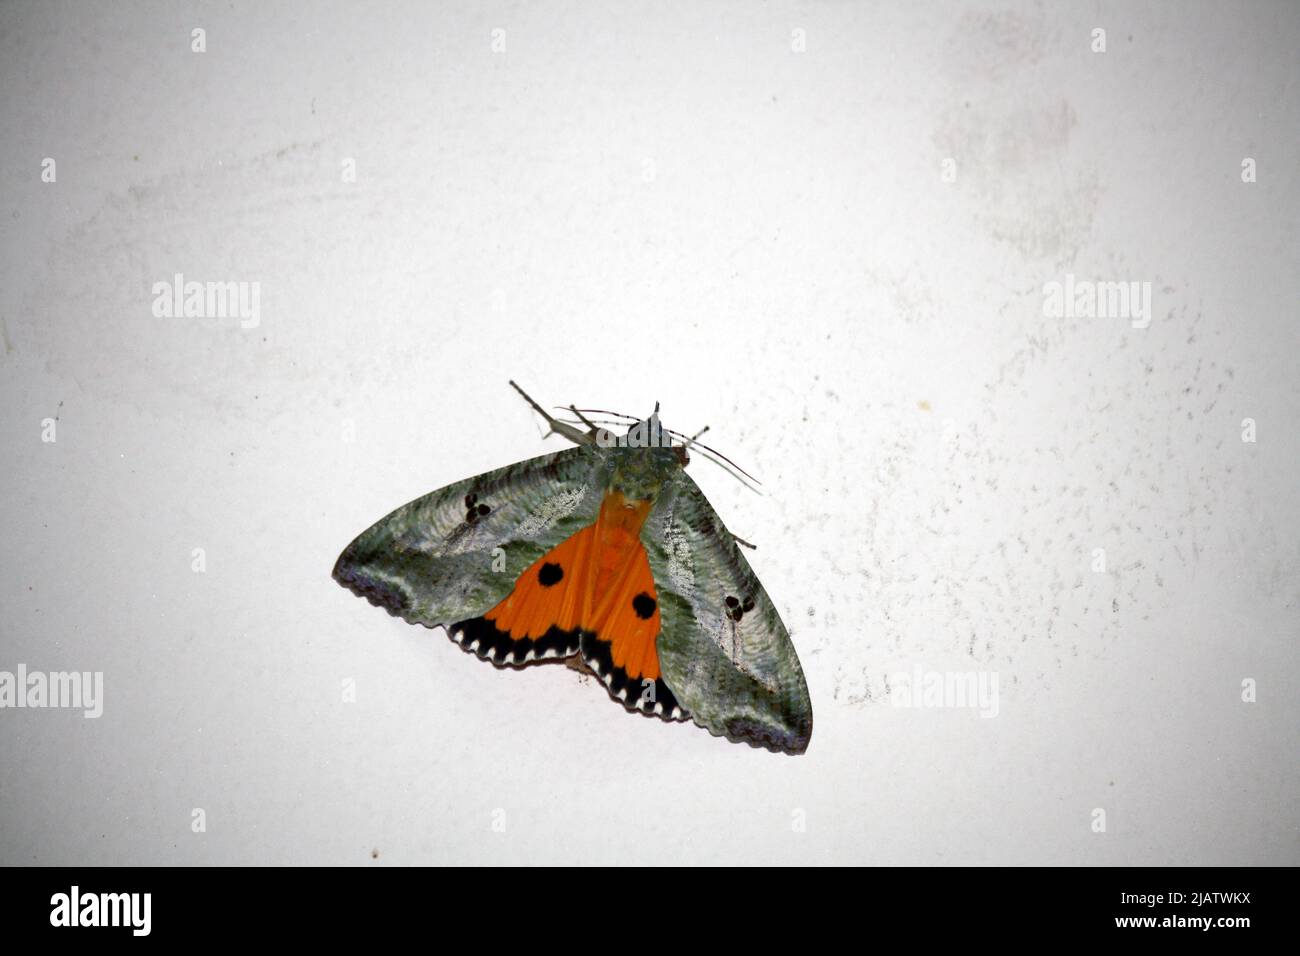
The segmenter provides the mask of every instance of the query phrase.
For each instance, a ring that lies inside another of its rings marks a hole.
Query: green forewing
[[[774,605],[735,542],[697,485],[681,470],[665,490],[642,531],[658,593],[662,629],[656,646],[665,681],[696,722],[718,736],[792,753],[804,752],[812,731],[812,710],[805,679],[789,635]],[[742,612],[738,621],[727,599],[732,598]]]
[[[590,446],[579,446],[519,463],[444,487],[402,506],[358,536],[340,556],[333,571],[335,579],[359,595],[412,623],[446,626],[487,612],[510,593],[518,576],[539,557],[578,530],[594,522],[603,495],[602,454]],[[474,495],[473,506],[466,505],[466,495]],[[480,505],[490,510],[480,515]]]

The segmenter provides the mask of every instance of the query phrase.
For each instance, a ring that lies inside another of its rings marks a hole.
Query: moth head
[[[634,419],[631,415],[599,409],[579,409],[574,405],[567,406],[576,418],[572,420],[558,420],[539,405],[512,380],[510,384],[550,426],[550,433],[560,434],[579,445],[596,447],[605,451],[607,467],[613,477],[616,472],[626,483],[630,495],[639,488],[652,496],[675,469],[685,468],[691,460],[688,450],[695,446],[706,459],[717,464],[752,490],[747,480],[758,482],[723,454],[697,441],[708,430],[707,426],[690,436],[663,428],[658,418],[659,403],[648,418],[634,422],[624,434],[617,434],[608,426],[621,427],[619,420]],[[587,414],[608,416],[616,420],[599,423],[588,418]],[[587,426],[587,431],[578,430],[575,425]],[[623,452],[639,452],[631,458]]]
[[[676,471],[684,466],[683,449],[674,445],[671,433],[660,424],[657,403],[655,411],[647,418],[632,424],[624,435],[619,436],[615,445],[609,449],[609,464],[612,486],[630,500],[643,500],[653,498]]]

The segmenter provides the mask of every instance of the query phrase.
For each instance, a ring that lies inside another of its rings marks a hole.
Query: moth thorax
[[[617,490],[611,490],[602,502],[598,523],[605,529],[622,529],[634,537],[638,535],[654,503],[653,498],[630,498]]]
[[[612,473],[609,485],[611,490],[617,492],[628,501],[652,501],[657,497],[667,481],[671,473],[681,467],[676,464],[676,458],[669,452],[667,456],[669,465],[665,466],[664,462],[652,460],[651,456],[642,451],[628,456],[630,460],[622,462]]]

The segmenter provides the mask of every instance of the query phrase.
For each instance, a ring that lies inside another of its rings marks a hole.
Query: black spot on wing
[[[478,497],[475,493],[470,493],[465,496],[464,502],[467,510],[465,520],[467,525],[473,525],[481,518],[486,516],[491,513],[491,508],[488,504],[479,502]]]
[[[752,597],[746,596],[742,601],[733,596],[727,596],[724,602],[727,609],[725,612],[726,616],[735,622],[740,621],[745,613],[754,609],[755,605]]]
[[[644,620],[648,620],[654,613],[657,606],[655,599],[643,591],[633,599],[632,604],[634,610],[638,617]]]
[[[564,575],[563,569],[559,564],[548,562],[543,564],[538,573],[538,581],[544,587],[550,587],[556,584],[563,579]]]

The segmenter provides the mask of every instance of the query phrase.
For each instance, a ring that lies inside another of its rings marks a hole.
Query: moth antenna
[[[638,417],[630,414],[601,409],[597,409],[585,408],[587,409],[575,410],[591,414],[595,414],[610,415],[627,419],[632,422],[639,421]]]
[[[753,482],[762,485],[761,481],[749,473],[715,449],[705,444],[696,442],[699,436],[710,430],[707,426],[693,437],[689,437],[680,432],[670,429],[663,429],[668,433],[685,441],[687,447],[693,446],[716,455],[737,471]],[[570,409],[576,413],[580,412],[590,414],[609,415],[626,419],[630,422],[635,422],[641,420],[636,416],[605,409],[583,408],[585,409]],[[612,426],[622,425],[627,423],[606,421],[600,424]],[[727,470],[717,458],[711,458],[706,453],[705,457]]]
[[[600,425],[614,427],[620,427],[626,423],[615,421],[598,419],[594,421],[596,425]],[[572,424],[589,423],[594,420],[582,419],[559,419],[560,421]]]
[[[710,426],[706,426],[699,431],[684,442],[683,448],[688,449],[700,436],[709,431]]]
[[[751,480],[758,484],[763,484],[760,480],[747,472],[720,452],[702,443],[696,443],[697,447],[713,453]],[[664,429],[672,435],[684,439],[688,438],[683,433],[677,432],[671,429]],[[696,437],[704,432],[702,430]],[[694,443],[694,438],[690,440]]]
[[[558,434],[580,445],[587,445],[594,444],[594,438],[570,425],[556,419],[548,413],[519,386],[512,379],[509,383],[537,413],[541,415],[548,424],[549,430],[546,437],[553,433]]]
[[[750,490],[761,495],[761,491],[750,486],[746,478],[761,485],[761,481],[750,475],[738,466],[726,460],[732,467],[715,457],[717,453],[709,454],[713,449],[695,441],[698,436],[708,430],[707,426],[695,436],[686,440],[681,447],[687,449],[693,447],[701,456],[717,465]],[[594,422],[598,425],[617,427],[625,423],[615,421],[598,419]],[[560,419],[574,424],[579,423],[579,419]],[[665,428],[673,435],[685,438],[682,434]],[[581,422],[590,423],[588,419],[582,417]]]
[[[721,468],[729,475],[737,480],[747,489],[761,496],[763,492],[749,484],[747,480],[727,465],[709,453],[701,451],[697,453]],[[696,449],[705,448],[708,446],[700,445]]]

